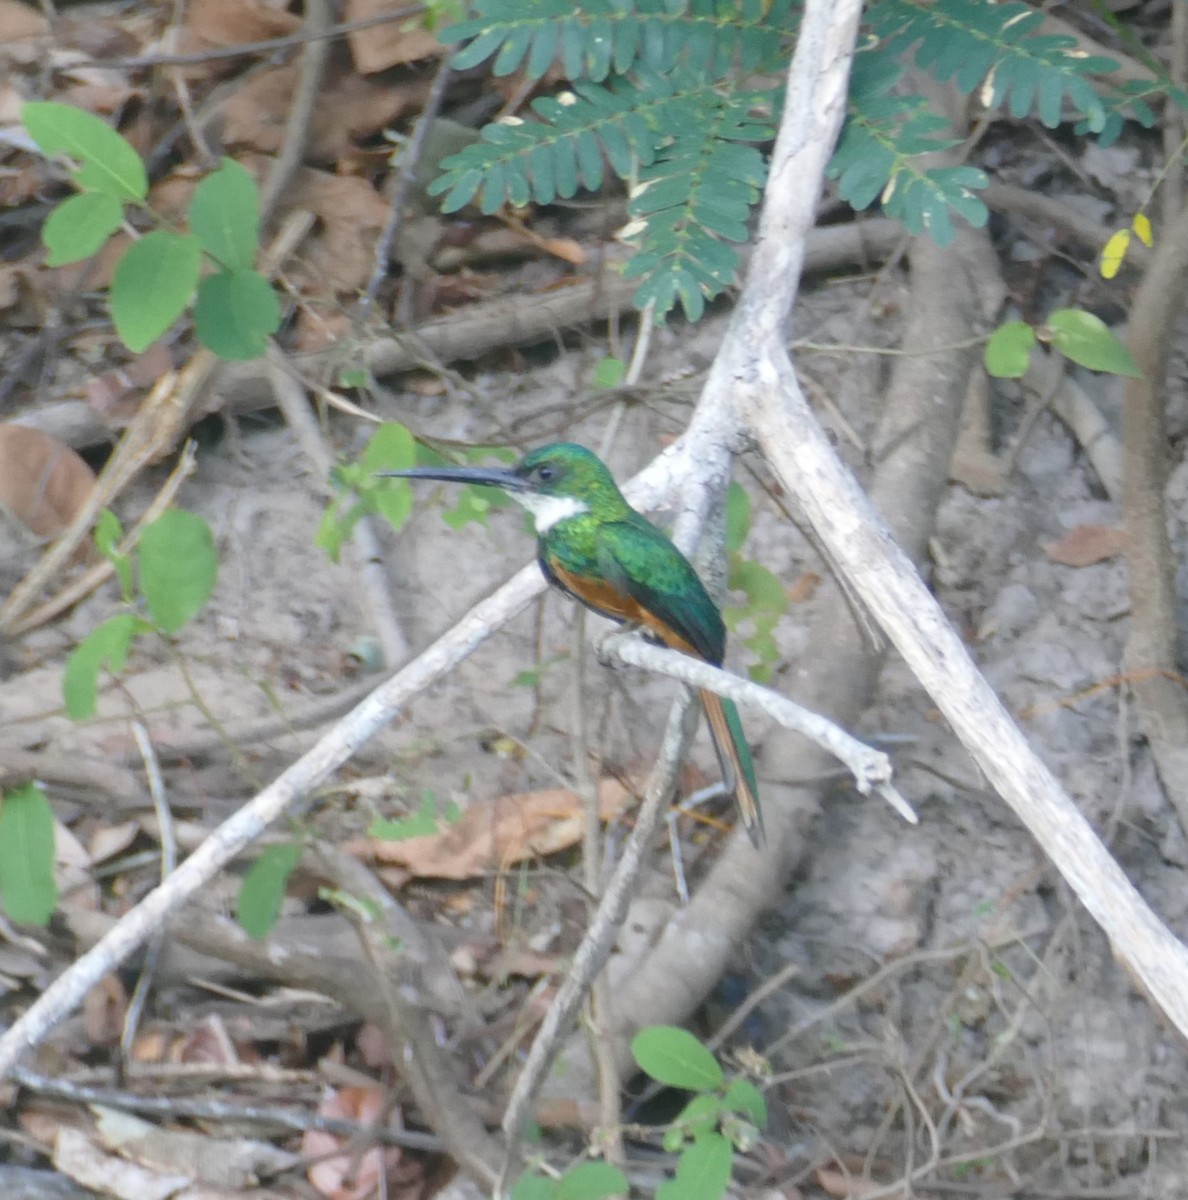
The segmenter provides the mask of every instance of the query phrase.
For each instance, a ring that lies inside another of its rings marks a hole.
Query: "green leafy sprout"
[[[722,1200],[731,1178],[735,1151],[746,1151],[756,1143],[767,1118],[767,1106],[761,1091],[745,1076],[728,1077],[715,1056],[692,1033],[674,1026],[651,1026],[638,1032],[631,1043],[632,1056],[643,1073],[661,1085],[694,1093],[676,1119],[663,1131],[664,1150],[678,1156],[673,1176],[656,1189],[655,1200]],[[629,1194],[628,1180],[617,1168],[605,1163],[583,1162],[558,1175],[528,1169],[512,1188],[512,1200],[596,1200]]]
[[[117,548],[124,535],[118,519],[106,510],[98,521],[94,540],[100,553],[113,564],[126,608],[94,628],[74,649],[66,661],[62,684],[63,700],[69,717],[80,721],[95,714],[100,675],[104,669],[116,676],[123,670],[132,645],[138,635],[154,633],[167,638],[179,632],[206,605],[217,579],[218,559],[210,526],[197,514],[171,508],[143,529],[134,555],[124,554]]]
[[[220,167],[197,185],[188,209],[188,233],[159,226],[130,244],[114,269],[108,302],[115,329],[128,349],[138,354],[164,334],[193,300],[195,331],[200,342],[221,358],[233,361],[263,356],[270,336],[280,327],[280,306],[271,284],[253,268],[259,247],[260,219],[258,188],[246,168],[225,157]],[[92,257],[126,224],[127,207],[154,215],[148,203],[148,179],[142,159],[130,143],[93,113],[57,102],[30,102],[21,107],[22,120],[29,135],[46,156],[65,156],[76,194],[57,204],[41,231],[50,267],[66,265]]]

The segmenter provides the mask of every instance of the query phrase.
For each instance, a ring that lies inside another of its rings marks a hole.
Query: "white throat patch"
[[[529,511],[533,516],[537,534],[542,536],[561,521],[587,513],[589,509],[585,502],[573,496],[556,496],[533,493],[513,493],[513,498]]]

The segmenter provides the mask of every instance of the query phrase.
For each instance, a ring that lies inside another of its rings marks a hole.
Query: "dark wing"
[[[646,623],[663,638],[665,631],[671,631],[698,655],[715,665],[720,665],[724,656],[725,630],[720,613],[691,565],[669,538],[642,517],[608,523],[599,527],[597,553],[599,571],[607,581],[628,594],[650,618]]]

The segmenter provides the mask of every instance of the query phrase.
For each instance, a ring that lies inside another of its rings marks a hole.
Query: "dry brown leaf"
[[[94,472],[75,451],[57,438],[32,428],[0,422],[0,504],[38,538],[53,538],[65,529],[85,502],[95,482]]]
[[[836,1197],[840,1200],[860,1200],[876,1191],[882,1192],[884,1185],[832,1168],[818,1168],[814,1173],[817,1183],[829,1196]],[[891,1193],[890,1200],[903,1196],[902,1191]]]
[[[375,239],[387,220],[389,208],[385,200],[368,181],[357,177],[340,176],[308,168],[298,174],[288,202],[292,207],[310,210],[320,221],[320,231],[303,252],[301,263],[293,266],[290,274],[306,294],[324,298],[328,292],[353,292],[365,286],[373,269]]]
[[[376,1191],[382,1175],[391,1173],[401,1162],[402,1156],[399,1148],[374,1146],[359,1155],[342,1136],[310,1129],[302,1137],[302,1154],[307,1158],[319,1159],[308,1168],[307,1176],[311,1184],[329,1200],[365,1200]],[[317,1110],[321,1117],[351,1120],[364,1125],[374,1125],[384,1117],[385,1093],[377,1086],[349,1086],[328,1093]],[[421,1178],[418,1165],[411,1161],[405,1165],[412,1173],[407,1179],[396,1182],[410,1183]],[[401,1127],[398,1109],[393,1109],[388,1120],[396,1130]],[[398,1195],[403,1189],[398,1187],[394,1192],[390,1187],[388,1195]]]
[[[127,1011],[128,997],[126,991],[117,976],[109,973],[87,992],[82,1005],[84,1029],[93,1046],[111,1046],[119,1040]]]
[[[128,848],[135,839],[140,830],[140,823],[134,819],[122,822],[102,825],[94,830],[88,839],[86,847],[88,858],[93,865],[111,858]]]
[[[52,1162],[56,1169],[83,1186],[119,1200],[166,1200],[192,1181],[185,1175],[165,1174],[136,1165],[104,1151],[86,1134],[66,1127],[60,1129],[55,1140]]]
[[[406,18],[348,34],[348,42],[354,64],[358,71],[365,75],[428,58],[440,56],[443,52],[443,46],[429,31]],[[364,20],[407,7],[403,0],[347,0],[345,20],[351,22]]]
[[[45,325],[48,306],[46,300],[43,277],[25,265],[17,263],[0,267],[0,308],[4,313],[4,324],[11,328],[41,328]]]
[[[40,53],[39,39],[47,37],[50,31],[48,22],[44,15],[29,5],[16,0],[0,0],[0,57],[17,62],[29,62]]]
[[[266,1143],[248,1138],[214,1136],[189,1130],[164,1128],[118,1110],[95,1105],[92,1109],[96,1119],[97,1134],[105,1146],[150,1171],[159,1172],[165,1177],[177,1178],[175,1172],[184,1172],[186,1179],[213,1189],[236,1191],[253,1187],[262,1176],[292,1169],[297,1156]]]
[[[127,425],[135,415],[145,392],[174,366],[172,354],[168,346],[162,341],[158,341],[125,365],[89,379],[83,387],[83,397],[89,407],[111,428],[121,428]]]
[[[225,47],[265,40],[294,33],[301,27],[302,19],[298,15],[255,0],[190,0],[185,9],[185,26],[191,48]]]
[[[822,576],[812,571],[802,573],[786,591],[789,602],[796,604],[808,602],[814,596],[822,581]]]
[[[545,857],[575,845],[581,839],[584,817],[583,804],[577,794],[567,789],[555,788],[501,797],[488,802],[477,802],[465,811],[460,820],[439,834],[399,841],[368,839],[347,844],[350,852],[384,864],[403,867],[416,876],[463,880],[514,864],[529,858]],[[605,822],[617,815],[632,795],[617,779],[603,778],[598,789],[600,815]]]
[[[405,112],[416,109],[423,101],[427,85],[420,82],[393,83],[368,80],[352,73],[326,81],[312,121],[307,158],[323,162],[333,162],[353,148],[354,139],[373,135]],[[294,93],[299,83],[301,64],[298,61],[253,75],[226,105],[224,135],[227,145],[248,147],[268,153],[276,153],[283,140]]]
[[[1051,561],[1059,564],[1077,568],[1085,567],[1115,557],[1125,550],[1127,542],[1126,531],[1116,528],[1086,524],[1073,527],[1059,540],[1045,544],[1043,548]]]

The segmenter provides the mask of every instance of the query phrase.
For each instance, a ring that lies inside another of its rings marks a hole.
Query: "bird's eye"
[[[554,470],[551,466],[543,465],[537,468],[538,479],[543,482],[548,482],[553,478]]]

